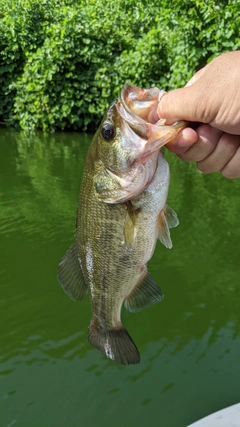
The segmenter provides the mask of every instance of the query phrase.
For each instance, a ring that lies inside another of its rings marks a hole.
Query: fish
[[[168,248],[172,247],[169,229],[177,226],[179,222],[176,214],[166,203],[170,177],[169,166],[163,155],[161,148],[176,137],[181,129],[186,126],[186,122],[177,122],[172,125],[166,125],[164,118],[153,124],[147,121],[149,113],[157,104],[165,92],[157,88],[141,89],[129,84],[125,84],[119,97],[109,107],[90,145],[85,162],[76,216],[75,239],[60,263],[58,269],[58,282],[72,300],[80,301],[89,292],[92,309],[92,316],[88,330],[88,341],[108,358],[121,365],[136,364],[140,362],[140,354],[133,340],[121,322],[121,312],[123,304],[129,312],[137,312],[162,300],[163,293],[147,270],[147,263],[151,259],[158,239]]]

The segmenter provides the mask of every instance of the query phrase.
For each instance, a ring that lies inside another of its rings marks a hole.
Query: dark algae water
[[[165,153],[171,167],[171,183],[168,203],[178,214],[181,224],[172,231],[173,249],[169,250],[158,242],[154,256],[149,264],[149,270],[164,292],[165,299],[158,304],[135,314],[122,311],[123,322],[141,352],[141,364],[133,366],[119,366],[104,357],[87,342],[87,330],[91,316],[90,302],[87,296],[82,302],[72,302],[58,285],[56,277],[58,263],[72,242],[79,186],[86,153],[91,137],[86,135],[61,133],[44,136],[40,134],[29,136],[5,129],[0,131],[0,382],[0,427],[111,427],[183,427],[212,412],[240,401],[240,180],[228,181],[219,174],[203,175],[191,164],[183,163],[171,153]]]

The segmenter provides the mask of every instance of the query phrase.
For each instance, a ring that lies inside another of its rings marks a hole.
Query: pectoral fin
[[[175,212],[167,205],[166,205],[162,211],[160,213],[158,219],[158,237],[161,242],[168,248],[172,248],[172,242],[171,240],[169,228],[171,228],[176,227],[179,223],[179,221]]]
[[[169,228],[164,211],[165,210],[162,210],[159,215],[158,218],[158,237],[162,244],[164,244],[168,249],[172,248],[172,242],[171,240]]]
[[[179,221],[177,215],[173,209],[167,205],[165,205],[164,209],[163,209],[167,223],[169,228],[173,228],[179,225]]]
[[[87,286],[85,282],[79,261],[77,252],[76,243],[74,242],[70,247],[63,258],[59,265],[58,270],[57,278],[61,286],[71,299],[78,301],[82,299],[86,294],[88,290]]]
[[[155,282],[148,272],[144,278],[133,290],[129,296],[125,299],[124,303],[127,310],[131,312],[137,312],[162,300],[164,296],[161,290]]]

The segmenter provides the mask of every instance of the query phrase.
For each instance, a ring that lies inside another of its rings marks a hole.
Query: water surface
[[[192,165],[184,164],[172,154],[166,153],[171,169],[171,185],[168,203],[179,214],[180,226],[172,231],[173,249],[169,250],[158,243],[154,256],[149,265],[149,270],[165,294],[165,300],[135,315],[123,310],[123,321],[141,353],[141,364],[134,366],[121,367],[105,358],[87,342],[87,328],[92,314],[87,296],[81,303],[72,302],[63,292],[56,280],[57,265],[72,242],[79,185],[87,149],[92,136],[77,134],[58,133],[47,136],[40,134],[31,136],[4,129],[0,131],[0,312],[0,427],[76,427],[83,426],[146,427],[185,427],[192,422],[212,412],[240,401],[239,361],[240,353],[240,224],[240,180],[228,181],[219,174],[203,175]]]

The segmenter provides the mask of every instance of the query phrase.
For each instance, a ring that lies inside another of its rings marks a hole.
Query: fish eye
[[[104,124],[106,125],[103,125],[101,132],[103,138],[107,141],[112,141],[115,135],[115,132],[114,127],[109,124]]]

